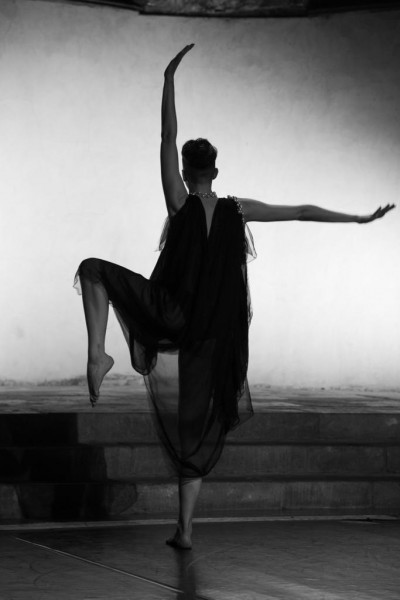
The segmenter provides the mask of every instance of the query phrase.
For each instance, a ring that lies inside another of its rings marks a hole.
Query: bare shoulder
[[[257,220],[257,214],[259,215],[263,209],[264,203],[250,198],[246,198],[238,197],[237,200],[242,210],[243,217],[246,222]]]

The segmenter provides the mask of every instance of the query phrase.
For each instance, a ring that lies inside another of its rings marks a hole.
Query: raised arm
[[[255,200],[243,198],[239,198],[243,211],[243,215],[246,222],[253,221],[259,221],[263,222],[274,221],[286,221],[290,220],[313,221],[339,223],[355,222],[360,224],[369,222],[382,217],[389,211],[393,209],[396,205],[388,205],[383,208],[379,207],[373,214],[365,216],[361,216],[328,210],[314,205],[300,205],[296,206],[274,205],[268,204]]]
[[[176,70],[185,54],[190,51],[194,44],[190,44],[183,49],[169,64],[164,74],[164,83],[162,101],[161,155],[161,173],[163,189],[168,212],[172,217],[182,206],[188,194],[185,186],[180,174],[179,166],[178,153],[176,144],[177,132],[177,122],[175,102],[174,77]]]

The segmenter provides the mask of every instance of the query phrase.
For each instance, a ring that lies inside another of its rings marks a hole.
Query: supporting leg
[[[194,510],[201,486],[202,482],[202,478],[180,478],[179,483],[179,501],[180,505],[179,514],[179,518],[176,532],[174,536],[166,541],[166,543],[177,548],[184,549],[190,549],[192,545],[191,537],[192,533],[192,521]]]
[[[104,286],[100,283],[94,283],[83,276],[80,276],[81,283],[83,303],[88,335],[88,352],[87,375],[90,398],[93,407],[97,401],[101,384],[105,375],[112,367],[114,363],[113,358],[105,353],[105,339],[109,307],[108,296]]]
[[[179,522],[181,526],[183,535],[187,535],[190,539],[192,532],[192,521],[194,510],[202,484],[202,478],[181,478],[179,482],[179,491],[180,507]]]

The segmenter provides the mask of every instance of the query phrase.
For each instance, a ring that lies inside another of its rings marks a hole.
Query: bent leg
[[[87,329],[88,335],[88,356],[89,360],[95,360],[105,352],[105,338],[108,319],[109,305],[107,292],[101,282],[95,283],[85,277],[81,271],[80,277],[81,283],[83,304]]]
[[[88,274],[93,272],[95,268],[99,269],[99,263],[98,259],[87,259],[80,264],[79,275],[81,283],[83,304],[88,336],[88,352],[87,375],[91,404],[94,406],[99,395],[99,390],[105,374],[111,369],[114,363],[113,358],[105,353],[105,338],[108,319],[109,305],[109,299],[106,291],[101,281],[93,281],[93,275],[89,278]]]

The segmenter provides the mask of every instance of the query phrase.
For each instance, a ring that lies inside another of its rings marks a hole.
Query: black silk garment
[[[234,197],[219,198],[216,203],[208,236],[205,211],[201,199],[195,195],[189,195],[185,203],[174,216],[166,220],[160,243],[160,256],[149,280],[119,265],[99,259],[87,259],[81,263],[75,278],[75,287],[79,288],[79,278],[84,277],[103,284],[120,323],[129,348],[133,368],[144,376],[159,437],[176,474],[181,477],[201,477],[207,475],[216,464],[223,449],[226,434],[252,416],[253,410],[247,382],[248,354],[248,331],[252,313],[247,277],[247,258],[256,256],[251,233],[244,224],[239,203]]]

